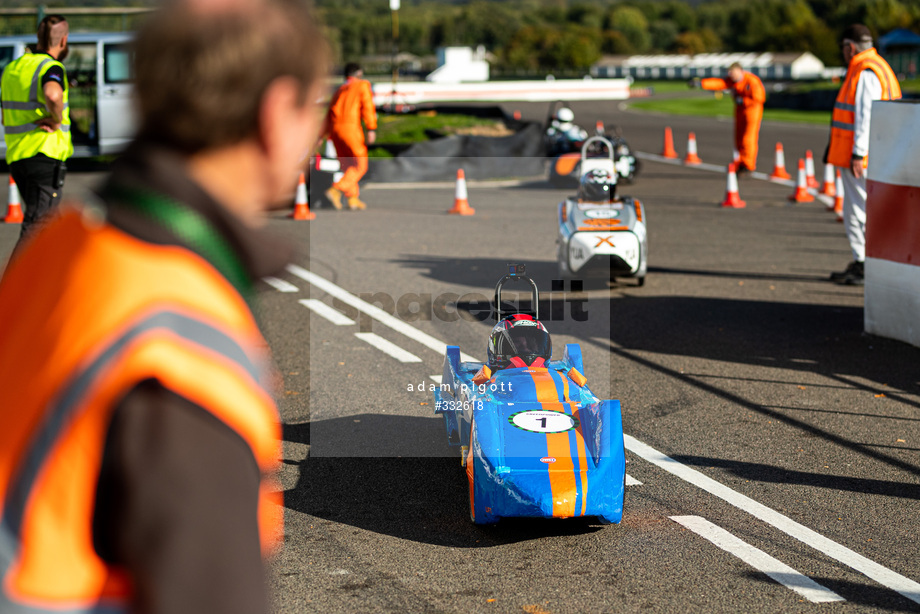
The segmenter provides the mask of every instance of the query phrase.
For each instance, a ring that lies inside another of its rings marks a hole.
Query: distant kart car
[[[577,195],[566,198],[558,207],[557,263],[560,275],[567,277],[613,279],[617,277],[635,278],[639,286],[644,285],[648,264],[647,222],[644,208],[638,199],[616,195],[616,176],[612,143],[604,137],[590,137],[583,146],[581,165],[582,181]],[[588,198],[582,193],[586,176],[601,174],[611,177],[609,195],[602,200]],[[606,155],[597,158],[597,152],[604,150]]]
[[[576,186],[583,173],[582,160],[584,156],[583,145],[588,141],[584,141],[580,150],[561,154],[554,158],[550,165],[548,180],[553,187],[563,188]],[[597,136],[603,136],[611,143],[614,156],[614,167],[619,179],[626,183],[632,183],[640,169],[640,163],[633,153],[626,139],[617,134],[608,135],[599,129]],[[592,156],[596,153],[592,151]]]
[[[623,434],[619,401],[598,399],[587,386],[580,348],[577,344],[567,344],[561,360],[535,360],[529,365],[504,368],[479,362],[461,362],[458,346],[447,346],[441,386],[434,391],[435,411],[444,416],[449,444],[461,447],[461,461],[468,475],[470,518],[477,524],[496,523],[501,517],[597,517],[601,523],[619,523],[622,517],[625,485],[625,460]],[[509,272],[497,283],[495,298],[497,321],[504,322],[510,314],[502,312],[501,287],[511,280],[529,282],[533,291],[534,319],[538,316],[538,291],[535,283],[525,275],[524,265],[509,265]],[[509,318],[527,319],[518,313]],[[545,331],[538,321],[531,325]]]

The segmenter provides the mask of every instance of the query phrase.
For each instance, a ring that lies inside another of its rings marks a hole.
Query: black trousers
[[[66,167],[63,161],[53,159],[43,154],[38,154],[32,157],[20,160],[9,164],[10,172],[19,190],[24,210],[20,236],[15,250],[19,248],[25,238],[39,228],[43,220],[60,204]]]

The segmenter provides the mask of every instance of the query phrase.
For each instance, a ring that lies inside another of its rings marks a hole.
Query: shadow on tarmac
[[[299,466],[300,474],[297,485],[284,492],[284,507],[320,518],[399,538],[433,545],[463,548],[485,548],[554,536],[578,535],[595,532],[603,528],[592,518],[560,519],[503,519],[499,523],[500,528],[473,525],[469,518],[468,486],[465,473],[460,464],[458,448],[449,457],[401,458],[309,457],[303,461],[285,461]],[[379,416],[381,423],[388,423],[387,430],[404,433],[417,433],[417,417]],[[309,443],[311,427],[306,424],[283,425],[283,436],[286,441]],[[442,418],[424,418],[437,424],[444,451],[448,453]],[[351,417],[323,422],[340,422],[334,428],[345,431],[351,428]]]

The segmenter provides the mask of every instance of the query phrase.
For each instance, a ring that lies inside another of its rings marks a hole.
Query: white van
[[[131,99],[133,87],[133,68],[132,33],[82,33],[72,32],[68,39],[70,51],[64,62],[70,87],[69,100],[74,157],[87,157],[116,153],[127,145],[136,130],[135,113]],[[28,47],[36,43],[36,36],[22,35],[0,37],[0,72],[12,60],[24,54]],[[5,156],[6,145],[0,138],[0,158]],[[4,132],[0,125],[0,136]]]

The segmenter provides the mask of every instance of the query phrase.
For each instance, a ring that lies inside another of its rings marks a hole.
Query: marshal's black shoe
[[[844,271],[832,273],[829,280],[839,284],[850,285],[862,285],[864,280],[864,262],[852,261]]]

